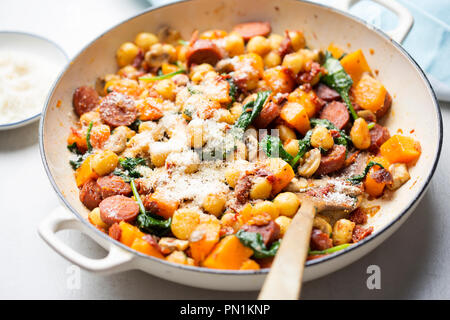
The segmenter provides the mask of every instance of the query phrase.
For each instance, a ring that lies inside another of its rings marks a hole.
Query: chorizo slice
[[[241,35],[245,41],[247,41],[256,36],[266,36],[270,34],[271,32],[271,26],[269,22],[248,22],[246,23],[242,23],[237,25],[233,28],[233,32],[235,32]]]
[[[109,229],[108,232],[109,236],[114,239],[118,241],[120,241],[122,231],[118,223],[114,223]]]
[[[329,237],[329,235],[316,228],[313,228],[312,233],[311,231],[310,246],[311,250],[324,250],[332,247],[333,245],[332,241]]]
[[[246,203],[249,199],[250,195],[250,190],[252,183],[248,174],[244,176],[239,178],[236,184],[235,189],[235,194],[238,204],[242,204]]]
[[[388,129],[378,124],[375,124],[373,128],[369,131],[371,139],[371,143],[368,149],[369,151],[377,154],[382,144],[387,141],[390,137],[390,134]]]
[[[392,98],[388,92],[386,92],[386,93],[383,105],[380,109],[377,110],[375,114],[377,118],[378,119],[379,119],[385,115],[389,110],[392,104]]]
[[[342,145],[335,144],[331,150],[327,154],[322,156],[319,167],[316,173],[320,175],[325,175],[331,173],[340,169],[344,166],[346,157],[346,147]]]
[[[273,101],[269,101],[269,102],[265,104],[260,113],[254,121],[254,123],[255,127],[260,128],[265,128],[280,115],[281,111],[281,109],[280,105],[279,105]]]
[[[361,208],[357,208],[349,214],[349,220],[353,222],[357,225],[362,225],[366,223],[367,223],[368,218],[367,213],[362,210]]]
[[[338,92],[324,84],[320,83],[315,90],[318,97],[323,100],[327,102],[329,102],[340,99],[340,96]]]
[[[326,119],[333,123],[338,129],[342,129],[348,124],[350,120],[350,116],[346,106],[342,103],[337,101],[332,101],[325,106],[322,110],[320,114],[320,119]]]
[[[199,39],[194,42],[188,49],[186,53],[186,59],[188,67],[194,64],[198,65],[200,64],[207,63],[213,66],[215,66],[217,62],[223,58],[222,53],[215,43],[210,40],[203,39]]]
[[[115,92],[111,92],[101,101],[99,106],[101,119],[107,124],[113,127],[124,126],[128,126],[132,124],[136,119],[138,114],[135,104],[134,100],[130,97],[126,95],[119,93]]]
[[[358,225],[356,225],[353,231],[352,238],[352,242],[354,243],[358,242],[362,240],[368,236],[371,235],[374,229],[373,227],[365,228]]]
[[[132,193],[131,186],[127,183],[119,176],[112,175],[110,176],[104,176],[97,179],[97,183],[100,188],[102,197],[104,199],[115,195],[119,195],[128,196]]]
[[[139,212],[139,206],[136,201],[130,198],[120,195],[116,195],[107,198],[101,201],[99,205],[100,213],[101,218],[106,224],[111,225],[115,223],[119,223],[121,221],[129,222],[133,222],[136,218]]]
[[[252,232],[261,234],[263,241],[266,246],[272,242],[279,238],[280,231],[280,227],[274,221],[270,221],[267,225],[260,226],[254,225],[243,225],[241,229],[247,232]]]
[[[96,90],[93,88],[85,86],[81,86],[74,91],[73,98],[73,105],[75,113],[79,116],[87,112],[94,110],[97,106],[99,102],[99,96]]]
[[[98,206],[102,200],[101,192],[100,188],[94,179],[91,179],[84,183],[84,184],[80,191],[79,197],[81,202],[89,209],[92,210]]]

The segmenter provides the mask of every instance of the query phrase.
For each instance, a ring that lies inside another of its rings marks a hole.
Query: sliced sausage
[[[333,245],[332,241],[329,237],[329,235],[314,227],[311,233],[310,246],[311,250],[324,250],[332,247]]]
[[[109,229],[108,232],[110,237],[118,241],[120,241],[122,231],[118,223],[114,223]]]
[[[368,219],[367,213],[364,212],[361,208],[357,208],[357,209],[351,212],[349,216],[349,220],[353,222],[358,225],[362,225],[366,223]]]
[[[132,193],[131,186],[127,183],[119,176],[112,175],[110,176],[104,176],[97,179],[97,183],[100,188],[102,197],[104,199],[116,195],[120,195],[127,196]]]
[[[238,203],[243,204],[247,202],[250,196],[250,190],[252,183],[249,176],[247,175],[246,175],[240,178],[239,178],[236,184],[235,189],[235,195]]]
[[[388,92],[386,92],[385,99],[382,107],[375,112],[377,119],[379,119],[385,115],[389,110],[391,106],[392,102],[392,98]]]
[[[329,102],[340,99],[340,96],[338,92],[324,84],[320,83],[315,90],[316,90],[316,93],[319,98],[327,102]]]
[[[233,29],[233,32],[235,32],[241,35],[245,41],[247,41],[256,36],[266,36],[270,34],[271,30],[271,26],[269,22],[247,22],[249,23],[244,23],[236,25]]]
[[[113,127],[124,126],[129,126],[136,120],[137,116],[137,109],[134,100],[130,97],[126,95],[119,93],[115,92],[111,92],[101,101],[100,106],[100,116],[103,121],[107,124]]]
[[[75,113],[79,116],[96,108],[99,102],[99,96],[96,90],[94,88],[83,86],[76,89],[73,95],[73,105]]]
[[[268,101],[270,102],[266,103],[258,116],[254,121],[253,124],[258,128],[267,128],[268,125],[280,115],[281,109],[280,105],[272,101]]]
[[[223,58],[222,54],[219,48],[212,41],[204,39],[199,39],[194,42],[188,49],[186,53],[186,58],[188,67],[194,64],[198,65],[203,63],[207,63],[213,66],[215,66],[217,62]]]
[[[262,226],[252,225],[243,225],[241,229],[247,232],[252,232],[261,234],[263,241],[266,246],[272,242],[279,238],[280,231],[280,227],[274,221],[270,221],[267,225]]]
[[[352,242],[356,243],[362,240],[371,234],[372,234],[373,230],[373,227],[365,228],[358,225],[354,228],[352,236]]]
[[[130,198],[120,195],[116,195],[107,198],[100,202],[99,206],[100,212],[100,217],[106,224],[111,225],[115,223],[119,223],[120,221],[131,222],[135,220],[139,212],[139,206],[137,202]]]
[[[94,179],[91,179],[86,182],[85,183],[80,191],[79,197],[81,202],[89,209],[91,210],[95,208],[99,205],[102,200],[101,192],[100,188]]]
[[[316,173],[320,175],[325,175],[331,173],[340,169],[344,166],[346,157],[346,147],[342,145],[335,144],[331,150],[327,154],[322,156],[319,167]]]
[[[368,149],[369,151],[377,154],[382,144],[387,141],[390,137],[390,134],[388,129],[378,124],[375,124],[373,128],[369,131],[371,139],[371,143]]]
[[[336,101],[332,101],[325,106],[322,110],[320,114],[320,119],[326,119],[333,123],[338,129],[342,129],[348,124],[350,120],[350,116],[348,111],[346,105],[340,102]]]

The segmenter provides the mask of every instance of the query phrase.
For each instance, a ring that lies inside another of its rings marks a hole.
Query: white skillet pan
[[[90,271],[101,273],[110,273],[133,269],[139,269],[161,278],[188,285],[210,289],[231,290],[256,290],[260,288],[268,269],[256,271],[227,271],[185,266],[171,263],[138,253],[132,250],[97,230],[85,219],[88,212],[78,199],[79,194],[68,160],[66,141],[70,126],[76,121],[72,108],[72,94],[75,88],[87,84],[93,85],[98,76],[116,71],[115,52],[122,42],[128,41],[141,31],[155,31],[167,25],[181,31],[185,39],[196,29],[205,30],[213,28],[230,30],[236,23],[261,20],[270,21],[274,32],[282,34],[285,29],[304,29],[308,45],[313,48],[326,48],[331,41],[349,51],[362,48],[372,69],[378,71],[378,77],[393,97],[392,109],[384,124],[394,133],[401,128],[405,134],[410,134],[422,143],[422,155],[416,166],[412,168],[410,181],[395,193],[392,199],[375,201],[383,207],[368,223],[376,228],[373,235],[339,253],[308,262],[303,279],[308,281],[335,271],[355,261],[372,250],[390,236],[410,215],[423,195],[435,170],[440,153],[442,140],[442,123],[439,107],[432,89],[422,70],[399,44],[412,26],[412,16],[394,1],[382,0],[375,1],[390,9],[399,17],[398,27],[387,34],[341,11],[312,3],[290,0],[192,0],[154,8],[121,23],[100,36],[80,52],[67,67],[55,84],[47,102],[40,125],[40,144],[42,159],[49,178],[63,204],[44,220],[39,227],[40,236],[57,252],[72,262]],[[110,253],[103,259],[91,259],[75,251],[57,237],[56,232],[65,229],[76,229],[88,235]],[[341,1],[344,9],[356,1]],[[61,107],[56,106],[60,99]]]

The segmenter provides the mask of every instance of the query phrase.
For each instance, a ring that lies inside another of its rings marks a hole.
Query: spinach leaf
[[[88,153],[91,153],[93,148],[90,141],[90,137],[93,125],[93,124],[92,120],[89,124],[86,136],[87,148]]]
[[[305,154],[311,147],[310,140],[312,134],[312,130],[309,130],[306,134],[303,139],[299,140],[299,149],[297,155],[291,160],[289,164],[294,168],[297,164],[298,162]]]
[[[171,223],[171,218],[165,220],[156,215],[146,211],[139,194],[137,191],[134,179],[131,179],[130,183],[133,194],[135,199],[139,206],[140,213],[137,218],[137,224],[140,229],[148,233],[155,234],[160,236],[165,234],[169,231]]]
[[[236,150],[238,140],[242,140],[244,136],[245,130],[259,114],[263,107],[271,92],[269,91],[262,91],[257,93],[257,99],[250,101],[243,106],[243,110],[240,116],[233,125],[226,135],[225,140],[223,143],[225,150],[224,155],[228,154]]]
[[[76,142],[72,143],[72,144],[67,146],[68,150],[73,153],[76,154],[81,154],[81,152],[78,148]]]
[[[145,212],[144,214],[142,213],[139,214],[136,221],[138,226],[141,231],[159,236],[163,236],[163,235],[167,234],[170,229],[171,223],[171,218],[165,220],[160,217],[149,212]]]
[[[120,165],[123,168],[121,169],[116,168],[113,173],[115,175],[122,177],[126,182],[130,182],[133,178],[140,178],[141,174],[135,169],[139,165],[146,165],[146,160],[142,158],[130,158],[126,157],[125,159],[120,157],[119,161]]]
[[[275,136],[266,135],[262,140],[261,139],[260,145],[262,149],[268,157],[279,157],[288,163],[292,161],[293,159],[292,155],[289,154],[284,148],[282,142],[280,138]]]
[[[274,257],[277,252],[280,245],[280,240],[273,242],[270,248],[267,248],[264,243],[262,237],[260,233],[252,232],[247,232],[241,229],[236,234],[236,235],[242,244],[252,249],[254,253],[253,256],[256,258],[261,258]]]
[[[376,165],[384,169],[384,168],[380,163],[372,161],[370,161],[365,168],[362,174],[358,175],[356,175],[347,179],[347,180],[353,184],[357,184],[362,182],[368,173],[371,168]]]
[[[154,81],[166,79],[173,77],[173,76],[179,74],[184,73],[187,71],[183,68],[178,70],[167,74],[155,76],[156,77],[139,77],[139,80],[152,81]]]
[[[128,127],[134,131],[138,132],[139,130],[139,126],[141,125],[142,121],[140,119],[136,119],[132,124],[128,126]]]
[[[230,96],[232,100],[230,104],[230,107],[236,100],[236,96],[238,88],[237,87],[233,79],[231,77],[225,80],[229,83],[230,88],[229,89],[229,96]]]
[[[319,255],[330,254],[344,249],[350,246],[351,244],[349,243],[345,243],[347,244],[344,244],[332,247],[324,250],[316,251],[309,251],[309,255]]]
[[[323,67],[328,70],[328,74],[322,76],[320,80],[330,87],[338,92],[347,106],[350,114],[355,121],[358,117],[351,103],[349,96],[349,91],[353,83],[351,78],[345,71],[338,59],[335,59],[327,50],[325,57],[325,61]]]
[[[271,92],[272,91],[262,91],[257,93],[257,97],[256,100],[248,102],[243,106],[243,110],[240,116],[236,121],[236,122],[232,127],[237,128],[244,130],[254,121],[261,111],[265,103]]]
[[[79,168],[83,162],[90,154],[89,152],[82,154],[82,153],[78,148],[75,142],[67,146],[68,150],[77,156],[76,157],[74,160],[70,160],[69,163],[71,166],[73,170],[75,170]]]

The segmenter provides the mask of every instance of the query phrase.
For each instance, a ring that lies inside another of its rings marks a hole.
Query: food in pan
[[[292,219],[304,198],[326,199],[332,210],[316,215],[311,236],[309,260],[339,251],[369,236],[374,231],[367,223],[368,215],[376,214],[377,208],[370,205],[370,200],[395,191],[410,179],[408,168],[417,162],[422,151],[419,142],[403,134],[392,134],[381,123],[389,114],[393,98],[374,75],[361,50],[347,53],[333,43],[324,51],[307,48],[302,31],[286,30],[284,35],[274,34],[266,21],[238,24],[229,32],[222,30],[195,31],[189,41],[183,40],[178,32],[166,28],[157,35],[146,32],[139,33],[133,42],[124,42],[116,52],[118,73],[103,76],[92,86],[81,85],[73,94],[73,108],[80,120],[69,134],[68,144],[81,202],[90,210],[89,221],[116,240],[142,253],[177,263],[208,268],[252,270],[269,266]]]

